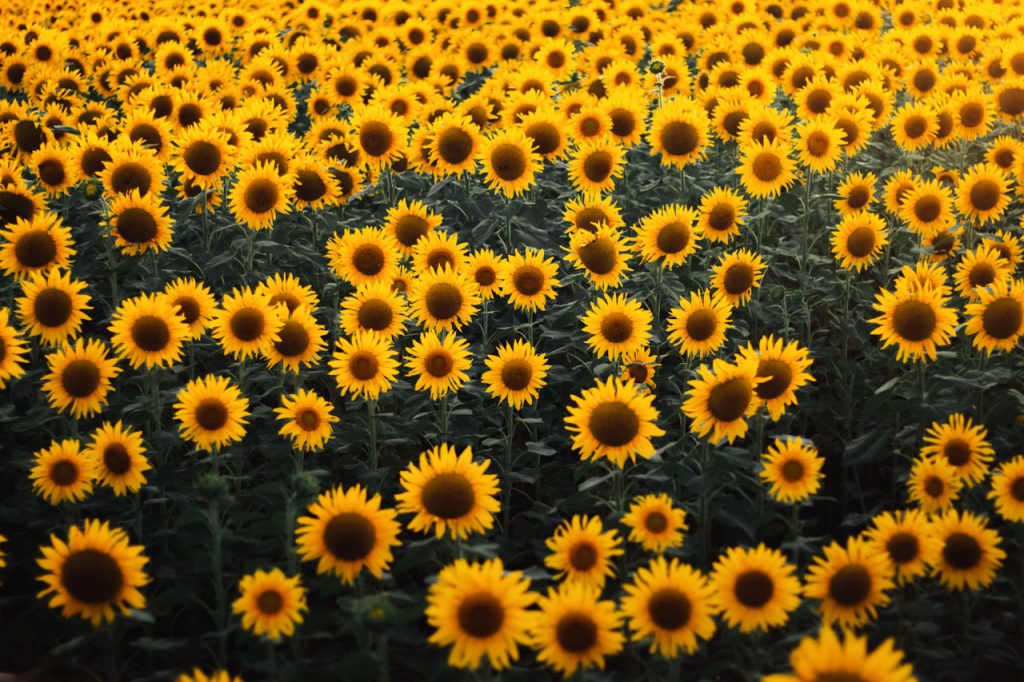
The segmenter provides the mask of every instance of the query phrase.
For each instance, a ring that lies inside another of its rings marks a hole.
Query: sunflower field
[[[1022,681],[1024,673],[1024,228],[1024,4],[1018,0],[274,0],[150,1],[6,0],[0,12],[0,672],[17,680],[210,682],[342,680],[702,680],[796,682]]]

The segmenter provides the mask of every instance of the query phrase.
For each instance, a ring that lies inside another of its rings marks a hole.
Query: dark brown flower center
[[[758,396],[764,400],[771,400],[784,394],[790,387],[793,377],[793,370],[787,363],[779,359],[761,359],[756,376],[767,379],[758,384],[755,390]]]
[[[143,244],[152,240],[156,237],[158,229],[156,220],[148,210],[138,207],[130,207],[125,209],[117,216],[116,227],[119,235],[126,241],[132,244]]]
[[[561,648],[572,654],[582,654],[588,651],[598,643],[598,629],[593,619],[587,614],[570,612],[561,617],[556,626],[556,638]]]
[[[827,133],[822,131],[813,131],[807,138],[805,143],[808,153],[814,157],[823,157],[831,150],[831,139]]]
[[[660,135],[661,146],[669,154],[675,156],[684,156],[690,154],[697,148],[699,141],[699,131],[693,124],[683,121],[669,121],[662,129]]]
[[[613,168],[613,157],[609,152],[602,150],[598,150],[588,155],[583,163],[582,170],[587,179],[595,183],[603,183],[610,175]]]
[[[886,541],[886,549],[892,561],[896,564],[905,564],[914,560],[918,557],[920,550],[919,542],[916,536],[908,532],[896,532]]]
[[[652,511],[646,517],[644,523],[647,531],[656,534],[664,533],[668,528],[668,519],[661,511]]]
[[[244,343],[252,342],[260,338],[264,332],[265,328],[265,317],[263,312],[257,308],[247,307],[238,310],[232,316],[229,324],[232,334],[239,340]]]
[[[574,219],[575,226],[579,229],[591,232],[596,231],[598,223],[610,223],[611,219],[604,211],[597,207],[586,207],[579,210]]]
[[[447,128],[437,137],[437,147],[439,155],[445,162],[454,165],[459,165],[466,161],[473,152],[474,138],[467,132],[460,128]]]
[[[310,343],[310,336],[304,325],[294,320],[288,320],[282,327],[279,333],[279,340],[275,342],[275,348],[283,357],[290,358],[301,356],[309,347]]]
[[[910,300],[899,303],[892,312],[892,323],[895,331],[901,338],[913,342],[918,342],[930,338],[937,325],[937,315],[931,306],[918,300]]]
[[[545,280],[544,274],[538,267],[530,265],[523,265],[515,270],[512,277],[514,287],[518,293],[528,297],[533,296],[541,292],[544,286]]]
[[[501,370],[501,378],[503,383],[509,390],[516,391],[520,391],[526,389],[530,384],[532,378],[533,372],[531,364],[527,360],[521,359],[513,359],[506,363]]]
[[[178,308],[179,315],[183,318],[186,324],[190,325],[196,322],[200,318],[201,309],[197,300],[189,296],[179,296],[171,303]]]
[[[113,601],[119,594],[124,584],[124,577],[118,562],[107,553],[94,549],[84,549],[73,552],[67,556],[61,568],[61,583],[67,591],[75,600],[90,605],[103,604]]]
[[[847,249],[851,256],[855,258],[864,258],[871,254],[876,244],[876,236],[874,230],[866,226],[860,226],[851,231],[847,236]]]
[[[359,561],[368,556],[375,546],[377,535],[373,523],[364,515],[352,512],[338,514],[331,518],[324,528],[323,535],[323,541],[327,549],[336,557],[344,561]]]
[[[601,320],[600,329],[601,334],[608,342],[617,344],[625,342],[633,336],[634,328],[634,324],[631,318],[625,314],[620,312],[613,312],[608,314]]]
[[[689,623],[692,613],[692,603],[688,596],[679,590],[672,588],[662,588],[652,594],[649,599],[647,607],[649,617],[658,628],[665,630],[679,630]]]
[[[78,466],[75,462],[68,459],[61,459],[53,464],[50,469],[49,474],[50,479],[56,486],[63,487],[67,487],[76,483],[79,479],[79,470]]]
[[[849,607],[861,604],[869,597],[872,587],[872,577],[868,570],[860,564],[848,564],[839,569],[832,577],[829,582],[829,596],[842,606]]]
[[[926,478],[923,485],[924,491],[929,497],[938,498],[942,496],[945,489],[945,485],[941,478],[933,475]]]
[[[762,152],[755,157],[751,165],[751,169],[755,177],[762,182],[769,183],[775,182],[781,175],[783,170],[781,159],[773,152]]]
[[[607,238],[598,238],[583,246],[578,251],[579,257],[585,267],[596,275],[604,275],[614,270],[618,260],[617,250],[614,242]]]
[[[533,142],[533,146],[538,153],[545,156],[554,152],[558,149],[561,144],[562,138],[559,129],[551,123],[543,121],[536,121],[526,127],[524,132]]]
[[[463,599],[457,610],[457,617],[459,628],[466,634],[477,639],[485,639],[500,632],[505,619],[505,611],[501,602],[491,592],[481,592],[469,596]]]
[[[774,593],[774,583],[771,577],[763,571],[756,569],[751,569],[742,573],[737,577],[734,587],[734,593],[737,600],[745,606],[752,609],[761,608],[770,601]]]
[[[971,448],[969,443],[962,439],[957,437],[953,437],[946,441],[943,447],[943,453],[949,463],[955,467],[961,467],[968,463],[971,457]]]
[[[418,215],[412,214],[406,214],[399,217],[395,223],[394,230],[396,239],[403,245],[407,247],[411,247],[422,237],[429,231],[429,224],[425,219]]]
[[[640,419],[634,410],[626,403],[616,401],[602,403],[592,410],[588,423],[588,429],[593,437],[602,445],[609,447],[620,447],[631,443],[640,431]]]
[[[273,589],[268,589],[260,594],[257,599],[257,607],[260,612],[266,615],[271,616],[280,613],[284,606],[284,599],[281,593]]]
[[[497,274],[493,267],[486,265],[478,267],[474,273],[475,282],[481,287],[488,287],[494,285],[497,279]]]
[[[1024,319],[1024,307],[1016,298],[1006,296],[994,300],[987,305],[982,314],[982,326],[988,335],[999,340],[1008,339],[1019,333]]]
[[[203,430],[210,431],[216,431],[227,425],[229,414],[227,407],[221,400],[214,398],[205,398],[197,406],[194,414],[196,422]]]
[[[296,415],[295,420],[298,425],[305,431],[316,431],[320,425],[321,421],[319,414],[313,409],[303,409]]]
[[[188,145],[183,152],[183,160],[188,169],[197,175],[204,176],[212,174],[220,168],[222,160],[222,156],[218,146],[206,140],[197,140]]]
[[[476,496],[473,487],[466,477],[457,473],[450,472],[435,475],[424,485],[421,491],[421,503],[427,512],[442,519],[450,520],[463,518],[472,511],[475,505]]]
[[[267,178],[258,178],[251,181],[243,193],[243,203],[248,210],[257,215],[266,213],[276,208],[280,195],[280,191],[275,181]]]
[[[745,293],[751,289],[754,283],[755,272],[753,267],[746,263],[734,263],[725,270],[723,278],[723,285],[726,292],[733,296],[737,296]]]
[[[918,198],[914,205],[914,214],[921,222],[928,223],[935,221],[940,215],[942,211],[942,205],[940,200],[937,196],[931,195],[925,195]]]
[[[521,148],[512,144],[504,143],[496,146],[490,154],[490,164],[495,175],[502,180],[508,182],[514,181],[524,176],[528,167],[528,158]]]
[[[38,293],[33,304],[33,315],[42,326],[53,328],[59,327],[66,323],[72,315],[73,309],[72,299],[67,292],[56,288],[45,288]]]
[[[355,379],[362,381],[368,381],[377,376],[379,369],[379,363],[376,357],[368,352],[358,352],[351,357],[349,364],[349,370]]]
[[[59,160],[53,159],[47,159],[39,164],[38,169],[38,174],[41,181],[48,186],[55,187],[60,185],[65,181],[66,175],[65,169],[63,165]]]
[[[61,383],[65,391],[74,398],[86,398],[93,395],[99,387],[102,379],[100,369],[93,361],[86,359],[77,359],[70,362],[64,369],[61,375]]]
[[[394,143],[394,136],[388,125],[382,122],[376,121],[368,121],[361,126],[359,132],[359,138],[361,146],[370,156],[379,157],[387,153],[392,147]]]
[[[950,534],[946,539],[942,552],[945,562],[955,569],[963,571],[971,569],[978,565],[983,556],[983,550],[977,539],[971,535],[960,531]]]
[[[454,361],[451,355],[445,350],[437,350],[428,355],[424,363],[427,373],[436,378],[444,378],[450,376],[454,368]]]
[[[137,319],[131,327],[131,336],[133,341],[141,350],[149,352],[157,352],[167,347],[171,340],[170,329],[165,321],[155,315],[144,315]]]
[[[446,282],[439,282],[430,286],[425,295],[425,304],[430,315],[439,320],[443,321],[456,317],[463,307],[463,295],[457,286]]]
[[[789,483],[795,483],[801,481],[805,474],[805,466],[801,461],[794,459],[789,459],[782,464],[780,471],[783,479]]]
[[[731,422],[743,417],[749,407],[754,395],[751,384],[746,378],[736,377],[727,380],[711,389],[708,399],[708,410],[714,419],[721,422]]]
[[[300,201],[309,202],[315,202],[322,198],[327,192],[327,186],[324,180],[319,173],[311,170],[300,170],[296,172],[295,191],[296,196]]]
[[[978,211],[983,212],[988,211],[996,207],[1002,195],[1001,189],[999,184],[993,180],[987,178],[983,178],[975,183],[970,189],[969,194],[971,205]]]
[[[394,316],[391,307],[387,301],[376,299],[370,299],[363,302],[358,311],[357,317],[359,324],[362,328],[377,331],[381,331],[387,329],[392,323]]]
[[[689,226],[679,221],[672,221],[663,225],[659,230],[656,237],[656,242],[659,250],[667,254],[672,255],[681,252],[689,245],[691,237]]]
[[[597,550],[593,544],[588,541],[583,541],[574,545],[569,549],[568,556],[569,563],[575,571],[585,572],[591,570],[597,564],[598,556]]]
[[[353,265],[358,272],[365,276],[373,276],[378,274],[383,268],[386,261],[383,249],[378,244],[364,244],[357,247],[352,256],[352,261]]]
[[[20,236],[14,246],[14,254],[18,262],[23,266],[29,268],[40,268],[51,263],[57,257],[57,244],[51,234],[45,229],[34,229],[25,232]]]
[[[119,442],[112,442],[106,446],[102,454],[102,457],[105,468],[113,475],[122,475],[128,472],[131,468],[132,461],[128,451],[124,444]]]

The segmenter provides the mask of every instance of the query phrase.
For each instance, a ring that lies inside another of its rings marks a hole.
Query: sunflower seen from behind
[[[146,600],[140,589],[150,581],[144,569],[148,561],[143,552],[143,547],[131,544],[126,532],[103,521],[91,519],[69,529],[66,541],[51,533],[49,545],[40,547],[42,556],[36,562],[44,572],[39,579],[46,586],[39,592],[39,598],[46,600],[50,608],[60,609],[64,618],[81,617],[97,627],[106,622],[113,622],[118,613],[126,614],[132,609],[145,609]]]
[[[581,670],[594,667],[604,669],[605,658],[621,651],[624,642],[620,623],[622,617],[613,601],[602,601],[597,588],[578,583],[564,583],[556,588],[549,588],[548,593],[537,600],[538,610],[530,633],[533,647],[538,650],[537,657],[540,662],[554,669],[567,678]]]
[[[737,627],[742,633],[785,626],[791,613],[800,605],[800,583],[794,568],[780,551],[761,544],[753,548],[731,547],[716,562],[709,580],[715,595],[715,601],[725,622],[731,627]]]
[[[306,590],[301,584],[300,576],[287,576],[277,567],[269,571],[258,569],[254,572],[244,576],[239,583],[240,596],[232,603],[232,612],[242,617],[242,626],[257,636],[265,637],[272,641],[278,641],[282,636],[289,637],[294,634],[296,626],[303,622],[303,612],[307,611]]]
[[[296,533],[297,552],[303,561],[317,561],[317,573],[332,573],[338,576],[344,584],[351,585],[364,569],[379,580],[393,560],[392,548],[400,544],[398,537],[400,529],[395,510],[383,507],[380,494],[370,495],[362,486],[356,485],[347,489],[339,486],[320,494],[307,509],[307,514],[298,518]]]
[[[624,382],[614,377],[609,377],[605,382],[597,381],[595,386],[572,396],[573,405],[569,407],[565,423],[566,429],[572,434],[574,450],[579,451],[583,460],[607,458],[621,468],[638,457],[646,459],[652,456],[655,449],[651,439],[664,435],[665,431],[656,425],[659,414],[653,403],[654,395],[642,392],[633,381]]]

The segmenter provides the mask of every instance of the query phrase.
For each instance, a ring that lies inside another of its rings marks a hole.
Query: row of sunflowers
[[[1024,10],[1016,0],[746,0],[652,3],[635,0],[468,2],[221,0],[212,3],[11,1],[0,10],[0,602],[0,671],[59,680],[525,679],[532,677],[878,682],[1019,678],[1024,672],[1024,421],[1022,180],[1024,172]]]

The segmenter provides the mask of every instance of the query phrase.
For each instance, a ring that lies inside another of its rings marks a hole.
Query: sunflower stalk
[[[508,538],[509,532],[511,498],[512,492],[512,481],[511,477],[512,467],[512,454],[515,423],[515,413],[512,405],[508,402],[506,412],[505,444],[504,453],[504,474],[506,482],[503,491],[504,500],[502,505],[503,521],[503,535]]]
[[[211,534],[211,548],[210,553],[212,577],[215,599],[215,623],[217,639],[217,661],[223,668],[227,663],[227,626],[226,595],[224,587],[223,564],[223,532],[219,500],[213,497],[210,501],[207,513],[207,521]]]
[[[367,400],[368,421],[370,456],[370,468],[371,472],[376,473],[378,469],[379,463],[378,435],[377,412],[377,400]]]

